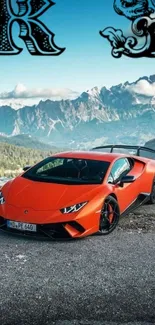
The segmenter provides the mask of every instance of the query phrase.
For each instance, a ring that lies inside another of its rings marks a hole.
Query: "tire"
[[[120,211],[118,203],[116,199],[112,196],[108,196],[105,200],[102,208],[101,213],[99,225],[99,230],[98,234],[101,235],[107,235],[111,233],[115,229],[118,224],[120,216]]]
[[[149,203],[151,204],[155,204],[155,179],[152,186],[152,190],[150,196]]]

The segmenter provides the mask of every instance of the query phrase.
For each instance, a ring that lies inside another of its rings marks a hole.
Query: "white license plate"
[[[22,231],[27,231],[36,232],[37,230],[37,226],[34,224],[25,223],[12,221],[8,220],[7,223],[7,227],[9,228],[16,229]]]

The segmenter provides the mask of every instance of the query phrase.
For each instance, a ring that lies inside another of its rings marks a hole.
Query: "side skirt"
[[[124,211],[123,212],[121,215],[121,217],[126,215],[132,212],[136,209],[142,205],[143,205],[148,202],[150,197],[150,193],[141,193],[133,203]]]

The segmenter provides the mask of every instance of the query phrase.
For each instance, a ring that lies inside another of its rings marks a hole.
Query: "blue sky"
[[[41,18],[48,28],[56,34],[55,39],[55,43],[61,47],[66,47],[66,51],[61,55],[57,57],[32,57],[25,48],[22,53],[16,56],[0,56],[0,65],[1,77],[0,92],[11,91],[14,89],[15,85],[19,83],[23,84],[28,88],[69,88],[73,90],[81,92],[96,86],[109,86],[126,81],[133,81],[144,75],[150,75],[155,73],[155,60],[147,58],[136,59],[132,59],[124,57],[120,59],[114,59],[111,55],[111,48],[109,42],[99,35],[99,30],[103,30],[105,27],[112,26],[116,28],[121,28],[125,31],[129,30],[130,23],[127,19],[116,14],[113,8],[113,0],[55,0],[56,4],[45,13]],[[17,33],[18,29],[16,25],[15,37],[18,46],[23,46],[23,41],[17,38]]]

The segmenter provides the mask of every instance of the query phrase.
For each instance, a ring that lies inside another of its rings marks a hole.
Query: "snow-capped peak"
[[[90,90],[87,90],[87,93],[90,95],[95,97],[99,95],[100,91],[98,87],[94,87]]]

